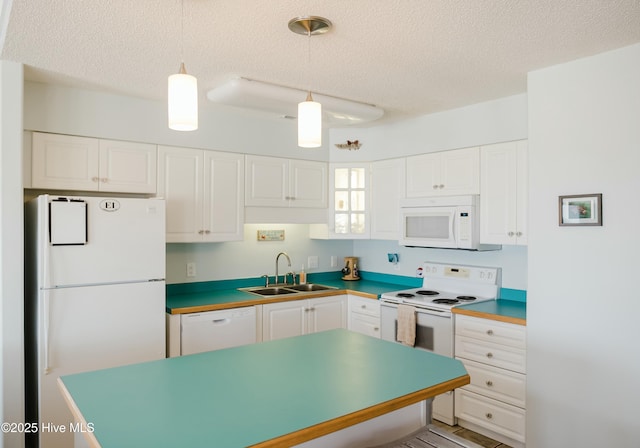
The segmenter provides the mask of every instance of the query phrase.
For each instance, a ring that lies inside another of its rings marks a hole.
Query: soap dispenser
[[[307,280],[306,277],[306,273],[304,270],[304,265],[302,265],[301,270],[299,274],[299,284],[303,285],[306,284]]]

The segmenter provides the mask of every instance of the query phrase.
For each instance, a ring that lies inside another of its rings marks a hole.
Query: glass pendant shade
[[[198,102],[197,79],[193,76],[187,74],[183,63],[181,63],[179,73],[168,77],[168,125],[170,129],[181,131],[192,131],[198,129]]]
[[[313,148],[321,146],[322,126],[322,107],[320,103],[313,101],[310,92],[306,100],[298,104],[298,146],[305,148]]]

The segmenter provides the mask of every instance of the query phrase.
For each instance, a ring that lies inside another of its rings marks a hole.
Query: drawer
[[[352,331],[358,332],[372,337],[381,338],[380,323],[380,319],[375,317],[361,314],[354,313],[350,315],[349,328]]]
[[[380,314],[380,304],[378,300],[363,298],[355,296],[349,296],[349,309],[350,313],[355,313],[367,315],[379,318]]]
[[[526,374],[526,350],[483,341],[473,338],[456,335],[455,340],[455,356],[485,364]]]
[[[519,373],[490,366],[468,360],[462,359],[464,365],[471,378],[471,383],[462,388],[521,408],[525,408],[526,384],[526,375]]]
[[[456,335],[466,336],[486,341],[518,348],[526,349],[526,328],[525,326],[463,315],[455,315],[455,331]]]
[[[523,409],[503,403],[463,389],[456,389],[455,394],[455,416],[460,419],[467,421],[523,443],[525,442],[525,420],[526,414]]]

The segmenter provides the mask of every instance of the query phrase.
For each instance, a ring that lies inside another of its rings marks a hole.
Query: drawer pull
[[[491,419],[493,418],[492,413],[486,413],[485,416],[487,419]]]
[[[490,336],[494,334],[493,332],[494,331],[490,329],[488,330],[487,330],[486,334]]]
[[[374,331],[377,331],[375,332],[379,331],[379,327],[374,327]]]
[[[366,305],[361,305],[362,310],[363,309],[366,309]]]
[[[491,387],[493,386],[493,382],[491,380],[487,380],[486,382],[486,386]]]
[[[490,352],[489,352],[486,354],[487,358],[492,358],[493,356],[494,355]]]

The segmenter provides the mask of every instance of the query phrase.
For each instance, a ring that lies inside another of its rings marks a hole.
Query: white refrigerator
[[[63,375],[165,358],[165,202],[160,199],[62,196],[42,195],[26,204],[25,213],[26,277],[25,286],[25,324],[27,421],[39,423],[39,437],[27,438],[27,445],[48,448],[67,448],[73,445],[74,434],[70,432],[72,416],[58,388],[57,379]],[[48,431],[61,425],[66,427],[66,433]]]

